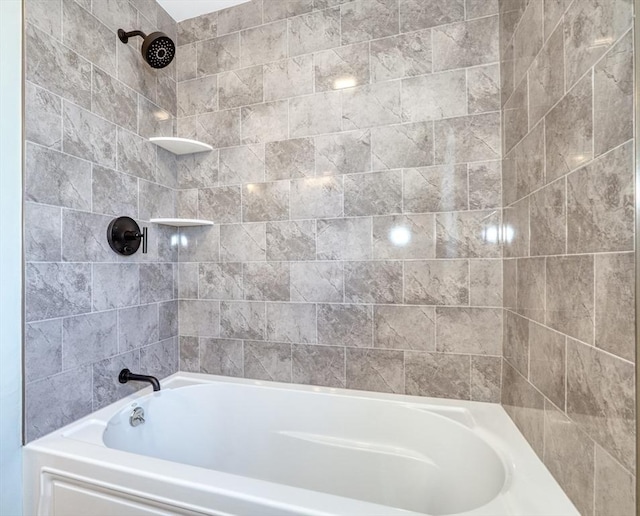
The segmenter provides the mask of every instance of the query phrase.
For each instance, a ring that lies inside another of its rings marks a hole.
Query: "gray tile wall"
[[[504,353],[502,403],[536,451],[583,515],[635,515],[634,267],[633,86],[632,1],[626,0],[500,0],[500,37],[503,120],[503,186],[505,238],[504,259]]]
[[[153,1],[104,0],[84,2],[69,0],[26,0],[25,221],[26,326],[25,331],[25,439],[32,440],[132,392],[136,387],[117,383],[117,373],[124,367],[164,377],[178,369],[177,305],[173,274],[178,250],[171,245],[171,232],[157,226],[149,227],[149,253],[126,258],[115,254],[108,246],[105,229],[114,216],[128,215],[144,223],[154,215],[171,216],[175,210],[176,165],[169,155],[145,141],[146,136],[172,132],[176,113],[176,65],[157,72],[146,66],[139,53],[140,40],[133,39],[126,47],[116,38],[117,29],[163,30],[176,39],[178,25]]]
[[[179,159],[177,210],[181,216],[209,218],[217,224],[211,228],[183,230],[179,255],[180,368],[184,370],[326,386],[500,402],[502,338],[502,252],[499,236],[501,221],[501,150],[498,1],[354,0],[254,0],[240,6],[180,23],[177,77],[178,135],[200,139],[216,147],[212,153]]]

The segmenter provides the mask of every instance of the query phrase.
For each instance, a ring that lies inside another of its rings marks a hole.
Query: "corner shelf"
[[[190,139],[173,137],[153,137],[148,140],[154,144],[174,154],[179,155],[191,154],[210,151],[214,150],[212,146],[202,142]]]
[[[149,220],[152,223],[176,227],[184,227],[207,226],[211,226],[215,224],[211,221],[207,220],[193,219],[171,218],[157,218]]]

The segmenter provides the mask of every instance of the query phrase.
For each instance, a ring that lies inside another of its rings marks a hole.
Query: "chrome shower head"
[[[134,31],[126,32],[122,29],[118,29],[118,38],[124,43],[128,43],[128,38],[134,36],[138,36],[143,38],[143,42],[141,52],[144,59],[152,68],[163,68],[169,65],[175,56],[175,44],[164,32],[154,32],[148,35],[140,31]]]

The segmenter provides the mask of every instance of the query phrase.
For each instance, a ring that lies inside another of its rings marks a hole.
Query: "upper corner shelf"
[[[148,140],[154,144],[159,146],[177,155],[181,155],[212,151],[213,147],[205,143],[190,139],[173,137],[153,137]]]
[[[210,226],[215,224],[211,221],[207,220],[192,219],[170,218],[156,218],[154,219],[150,219],[150,222],[163,225],[178,227]]]

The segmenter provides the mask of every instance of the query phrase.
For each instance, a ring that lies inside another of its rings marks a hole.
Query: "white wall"
[[[22,37],[22,0],[0,0],[0,208],[0,516],[19,516],[21,512],[22,479],[21,464],[22,378],[21,365],[22,299],[22,230],[22,71],[21,67]]]

